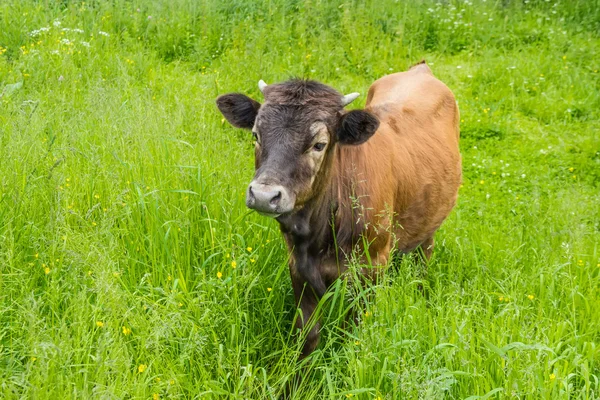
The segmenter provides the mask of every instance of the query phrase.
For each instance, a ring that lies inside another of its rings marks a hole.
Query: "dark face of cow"
[[[234,126],[251,130],[255,140],[255,175],[247,190],[246,205],[262,214],[274,217],[300,209],[309,200],[320,193],[325,185],[336,145],[357,145],[366,141],[377,129],[379,122],[373,114],[362,110],[345,112],[343,107],[354,99],[358,94],[343,96],[332,88],[314,81],[294,80],[268,86],[261,81],[259,85],[265,97],[265,101],[262,105],[242,94],[227,94],[217,98],[217,106],[226,119]]]

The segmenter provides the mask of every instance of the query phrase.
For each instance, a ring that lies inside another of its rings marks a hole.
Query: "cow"
[[[461,179],[461,157],[459,151],[459,111],[454,95],[448,87],[435,77],[424,61],[403,72],[390,74],[375,81],[369,89],[365,109],[348,111],[343,108],[358,97],[358,93],[343,95],[331,87],[313,80],[295,79],[275,84],[259,81],[259,88],[265,98],[262,104],[240,93],[225,94],[217,98],[217,106],[227,121],[235,127],[251,130],[255,143],[255,174],[246,191],[246,206],[278,221],[290,255],[289,269],[297,306],[301,311],[295,326],[300,329],[306,325],[329,286],[348,269],[351,254],[360,254],[376,268],[362,268],[370,280],[386,265],[393,249],[402,254],[418,249],[427,261],[434,248],[434,234],[455,206]],[[306,332],[300,359],[309,355],[318,344],[320,326],[318,321]]]

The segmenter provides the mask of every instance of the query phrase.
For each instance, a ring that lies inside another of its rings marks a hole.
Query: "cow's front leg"
[[[291,272],[292,284],[297,306],[300,310],[300,315],[296,316],[295,327],[301,331],[301,335],[305,337],[300,359],[303,359],[315,350],[319,341],[320,319],[315,320],[316,316],[314,314],[319,301],[319,298],[311,286],[291,268]],[[308,327],[309,331],[305,332]]]

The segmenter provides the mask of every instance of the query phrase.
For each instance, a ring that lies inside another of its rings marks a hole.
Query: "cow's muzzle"
[[[275,218],[282,214],[284,214],[292,211],[295,203],[295,199],[285,187],[278,185],[265,185],[252,181],[248,187],[246,199],[246,204],[250,209],[254,209],[261,214]]]

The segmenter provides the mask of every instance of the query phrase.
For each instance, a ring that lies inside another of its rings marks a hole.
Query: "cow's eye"
[[[319,151],[321,151],[325,148],[326,144],[327,143],[320,142],[318,143],[317,143],[313,146],[313,150],[321,152]]]
[[[256,132],[252,132],[253,139],[258,142],[258,134]]]

